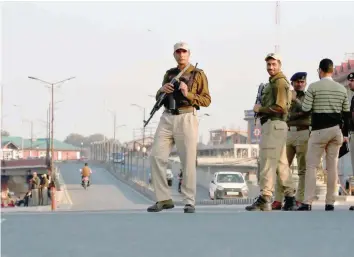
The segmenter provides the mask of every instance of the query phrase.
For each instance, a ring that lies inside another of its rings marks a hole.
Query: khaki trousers
[[[286,151],[286,144],[288,127],[285,121],[274,120],[274,121],[269,120],[262,125],[262,133],[260,145],[260,186],[261,194],[265,196],[273,196],[274,189],[277,173],[279,177],[280,187],[286,196],[294,196],[294,187],[290,169],[289,168]]]
[[[289,168],[292,163],[295,156],[296,155],[298,171],[299,180],[298,185],[296,196],[296,200],[300,202],[304,200],[305,181],[306,165],[306,157],[308,145],[309,135],[309,130],[304,130],[300,131],[288,131],[287,138],[287,144],[286,149]],[[275,201],[282,202],[284,197],[280,184],[279,177],[278,175],[276,180],[275,195]]]
[[[312,131],[310,137],[308,144],[308,150],[306,158],[305,192],[304,203],[307,204],[312,204],[316,197],[316,169],[320,164],[322,155],[325,152],[327,176],[327,185],[326,204],[334,204],[335,200],[335,193],[336,187],[338,180],[338,158],[339,150],[343,142],[343,137],[342,132],[338,125],[330,128]]]
[[[352,174],[354,177],[354,132],[352,132],[354,131],[350,132],[350,143],[349,143],[351,158],[352,170]]]
[[[194,112],[177,115],[173,115],[165,111],[161,117],[155,136],[151,154],[151,173],[152,183],[154,187],[157,202],[171,199],[170,191],[166,177],[166,171],[168,163],[168,159],[173,145],[175,142],[180,159],[183,172],[183,177],[181,189],[185,204],[190,204],[195,205],[196,185],[196,163],[197,149],[198,127],[199,123],[196,110]]]

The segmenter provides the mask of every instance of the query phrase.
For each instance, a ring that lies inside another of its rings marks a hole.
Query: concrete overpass
[[[122,256],[127,257],[166,257],[225,256],[299,257],[320,256],[324,257],[343,256],[350,256],[354,236],[352,232],[353,212],[349,212],[346,204],[336,206],[336,212],[323,212],[323,203],[315,206],[313,211],[307,213],[274,211],[269,213],[250,213],[244,211],[244,205],[226,206],[197,206],[196,214],[184,214],[181,205],[172,210],[159,213],[147,213],[146,209],[152,202],[119,180],[101,165],[93,165],[92,186],[86,191],[80,186],[79,163],[60,164],[61,173],[73,204],[62,205],[54,214],[44,208],[39,212],[35,209],[23,211],[2,210],[1,228],[2,232],[2,241],[1,256],[32,257],[52,256],[59,257],[76,256],[95,257],[99,256],[112,257]]]

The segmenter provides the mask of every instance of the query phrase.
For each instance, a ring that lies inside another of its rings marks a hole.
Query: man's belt
[[[262,125],[268,121],[269,120],[277,120],[286,121],[282,119],[283,115],[284,114],[274,114],[270,116],[264,116],[260,118],[261,125]]]
[[[288,129],[288,131],[292,131],[293,132],[298,131],[309,130],[310,127],[308,126],[289,126]]]
[[[175,110],[173,110],[165,109],[166,114],[167,113],[169,113],[173,115],[178,115],[187,113],[191,113],[195,111],[195,108],[193,107],[181,107]]]

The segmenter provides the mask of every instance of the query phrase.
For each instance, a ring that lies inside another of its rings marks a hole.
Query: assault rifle
[[[162,93],[157,100],[150,113],[150,116],[148,120],[144,121],[144,126],[145,128],[154,115],[161,107],[168,94],[166,93]],[[170,81],[170,84],[174,85],[174,87],[176,87],[175,85],[176,81],[178,83],[180,82],[180,78],[190,66],[190,64],[189,64],[176,76]],[[195,67],[196,68],[198,63],[197,63]]]
[[[256,99],[255,104],[259,104],[263,103],[261,101],[262,93],[264,89],[268,84],[261,83],[258,88],[257,96]],[[258,116],[258,113],[255,113],[254,116],[255,121],[255,125],[256,125],[256,121]]]

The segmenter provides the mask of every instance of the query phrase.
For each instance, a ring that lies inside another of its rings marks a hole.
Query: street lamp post
[[[145,107],[143,107],[139,105],[135,104],[131,104],[131,106],[135,106],[139,108],[143,111],[143,126],[142,130],[143,134],[143,138],[142,147],[145,148],[145,128],[144,124],[146,117],[146,111]],[[145,150],[143,153],[143,173],[145,174],[145,157],[144,159],[145,155],[146,149]],[[143,176],[145,177],[145,175]]]
[[[51,188],[52,202],[51,207],[52,211],[56,209],[55,201],[56,203],[55,196],[55,183],[56,177],[55,175],[53,162],[54,156],[54,87],[69,80],[73,79],[76,77],[71,77],[54,83],[48,82],[38,78],[32,76],[28,76],[29,79],[31,79],[39,81],[48,85],[50,85],[50,87],[46,86],[51,89],[51,101],[52,105],[51,112],[52,116],[51,117],[51,149],[50,168],[51,176],[53,179],[53,185]]]
[[[54,83],[48,82],[38,78],[30,76],[27,77],[30,79],[31,79],[39,81],[44,83],[50,85],[51,93],[51,116],[51,150],[50,169],[53,174],[54,169],[53,171],[54,165],[53,167],[54,151],[54,109],[54,87],[69,80],[73,79],[76,77],[71,77]]]
[[[115,150],[116,146],[116,129],[121,128],[119,127],[123,127],[127,126],[125,124],[121,125],[118,125],[117,127],[117,118],[116,111],[112,110],[109,109],[108,111],[112,113],[113,117],[113,143],[112,152],[114,153],[116,149]]]

